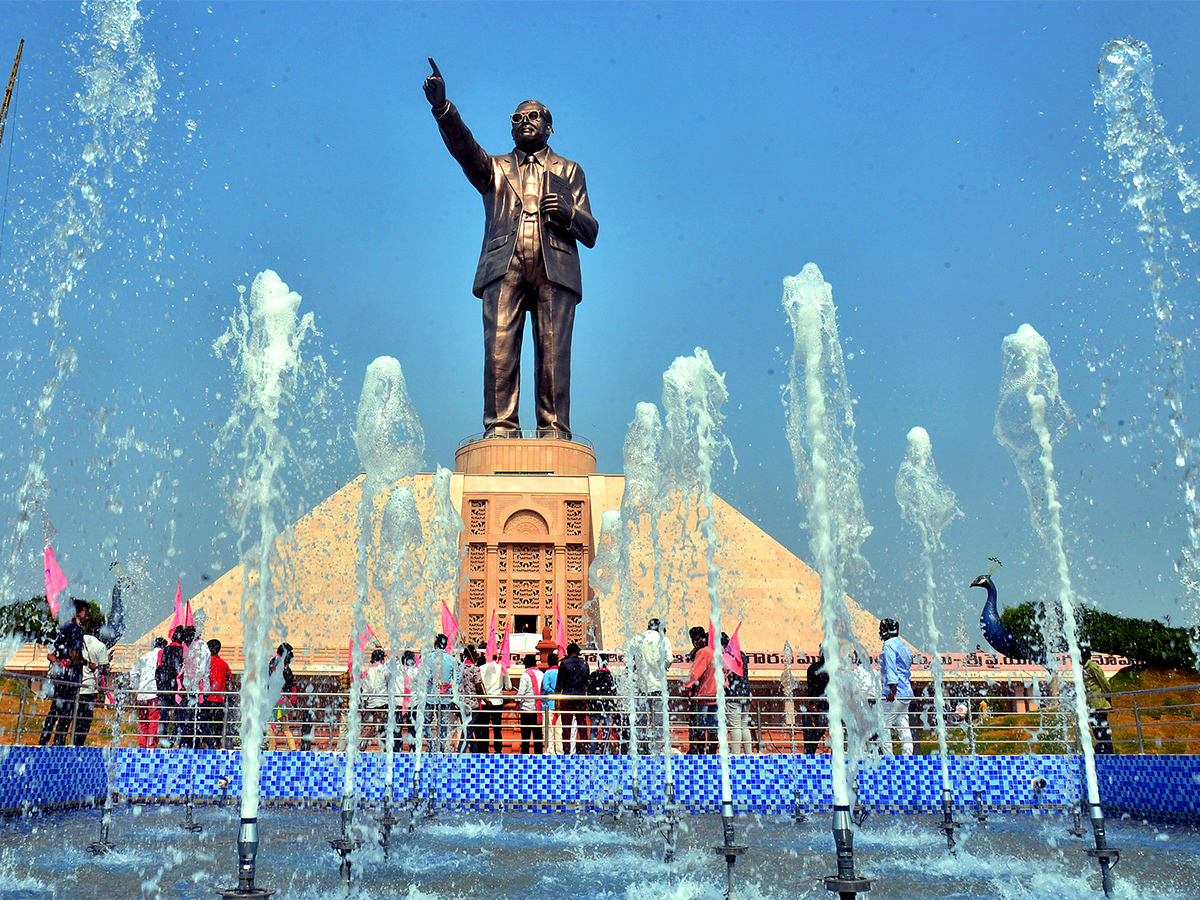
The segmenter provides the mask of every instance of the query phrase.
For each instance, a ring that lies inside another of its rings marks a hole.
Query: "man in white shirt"
[[[159,712],[155,673],[163,650],[168,645],[164,637],[156,637],[152,648],[140,657],[130,671],[130,690],[134,692],[138,739],[138,748],[143,749],[156,748],[158,744],[159,724]]]
[[[89,622],[84,634],[84,646],[82,674],[78,698],[79,702],[74,731],[74,746],[83,746],[89,734],[93,719],[96,703],[102,702],[101,695],[109,664],[109,655],[107,647],[98,639],[100,622]]]
[[[868,661],[865,665],[856,651],[852,651],[850,657],[851,669],[849,678],[852,706],[847,717],[849,724],[867,751],[878,751],[879,717],[877,707],[880,691],[878,671]]]
[[[634,641],[627,656],[627,669],[633,680],[635,718],[638,731],[639,751],[646,754],[662,752],[662,692],[665,686],[665,673],[673,661],[672,648],[659,619],[651,618],[647,624],[647,630]]]
[[[881,657],[881,678],[886,692],[884,696],[887,736],[882,748],[885,755],[892,755],[892,732],[897,730],[901,743],[901,748],[903,756],[912,756],[914,750],[909,719],[909,708],[912,697],[911,678],[912,649],[899,637],[899,624],[896,620],[888,618],[880,621],[879,631],[883,646]]]
[[[377,738],[386,723],[389,677],[386,662],[386,652],[381,648],[377,647],[372,650],[370,665],[363,677],[361,689],[362,730],[360,750],[365,750],[368,739]],[[383,748],[383,741],[378,741],[379,748]]]
[[[520,678],[516,697],[519,712],[521,741],[520,753],[525,754],[531,752],[536,755],[541,755],[543,751],[542,709],[541,692],[542,673],[537,667],[537,657],[533,654],[526,654],[523,659],[525,669]]]
[[[205,641],[201,639],[195,626],[185,626],[183,638],[186,648],[180,676],[184,699],[185,711],[185,727],[180,746],[193,748],[197,745],[196,736],[200,696],[208,691],[208,675],[211,663],[211,654]]]
[[[502,714],[504,701],[503,690],[504,673],[498,656],[494,656],[479,669],[484,689],[481,706],[478,712],[480,725],[480,737],[483,749],[487,751],[489,728],[492,735],[492,753],[503,753]]]

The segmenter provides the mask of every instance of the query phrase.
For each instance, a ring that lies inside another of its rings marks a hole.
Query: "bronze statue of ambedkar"
[[[569,438],[571,346],[575,307],[582,297],[578,242],[593,248],[599,228],[590,208],[583,170],[574,162],[557,155],[547,144],[553,122],[548,108],[536,101],[523,101],[512,115],[513,151],[492,157],[475,140],[453,104],[446,99],[445,82],[431,57],[432,72],[423,85],[445,144],[483,198],[486,217],[483,242],[472,292],[482,300],[484,331],[484,429],[489,438],[519,435],[518,407],[521,351],[526,313],[531,314],[535,347],[535,383],[538,436]]]

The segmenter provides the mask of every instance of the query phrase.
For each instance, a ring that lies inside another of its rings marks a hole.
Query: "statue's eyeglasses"
[[[511,116],[511,120],[514,125],[518,125],[527,120],[531,122],[537,122],[542,116],[541,112],[536,109],[525,112],[514,112]]]

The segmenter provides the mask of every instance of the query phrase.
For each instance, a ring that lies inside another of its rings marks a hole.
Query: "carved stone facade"
[[[594,609],[589,613],[590,590],[587,579],[595,548],[587,476],[595,473],[595,454],[584,444],[555,440],[480,440],[459,449],[456,468],[465,476],[461,506],[466,527],[461,539],[464,550],[464,582],[459,601],[459,621],[464,624],[465,640],[482,645],[495,612],[498,635],[519,616],[539,632],[554,627],[556,610],[561,608],[568,640],[590,646],[598,637],[599,616]]]
[[[464,495],[464,507],[469,511],[468,528],[464,535],[466,580],[460,599],[460,615],[465,612],[466,639],[477,644],[485,643],[493,612],[497,614],[497,634],[516,616],[536,617],[536,631],[555,626],[556,603],[561,608],[568,641],[591,643],[584,609],[590,593],[586,576],[592,559],[592,540],[587,495],[567,494],[490,493],[485,496]]]

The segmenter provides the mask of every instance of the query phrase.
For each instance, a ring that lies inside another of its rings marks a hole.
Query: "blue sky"
[[[212,440],[230,412],[229,369],[210,350],[237,304],[237,288],[271,267],[300,295],[324,336],[312,346],[342,379],[341,406],[312,426],[328,444],[309,484],[293,484],[292,504],[306,510],[359,471],[349,431],[366,364],[381,354],[399,358],[427,435],[426,464],[451,466],[457,441],[480,430],[481,314],[470,289],[482,228],[481,202],[443,146],[420,87],[433,55],[466,122],[493,154],[511,149],[507,116],[521,99],[539,98],[554,112],[553,148],[583,165],[600,231],[596,249],[583,251],[584,300],[576,317],[572,427],[596,445],[601,471],[620,471],[622,441],[637,401],[660,399],[662,373],[675,357],[703,346],[727,378],[727,431],[739,463],[721,467],[718,492],[803,558],[808,556],[780,401],[791,337],[781,305],[782,279],[814,261],[832,286],[856,409],[865,511],[876,531],[862,548],[877,577],[852,590],[875,613],[910,620],[918,613],[914,534],[901,520],[893,486],[912,425],[927,428],[942,478],[957,493],[964,516],[946,530],[939,607],[943,628],[964,614],[974,639],[981,594],[965,585],[998,555],[1001,603],[1043,597],[1051,584],[1013,464],[993,436],[1002,338],[1027,321],[1047,338],[1078,427],[1055,448],[1073,578],[1083,599],[1109,611],[1195,622],[1172,567],[1186,536],[1178,473],[1152,435],[1150,302],[1132,223],[1104,166],[1102,114],[1093,105],[1102,44],[1130,33],[1149,44],[1159,67],[1154,90],[1170,125],[1193,139],[1200,131],[1200,6],[1193,4],[733,4],[336,4],[332,3],[141,3],[140,51],[159,74],[141,167],[84,168],[102,196],[104,240],[85,254],[63,306],[62,332],[76,350],[79,368],[57,395],[43,443],[58,555],[77,593],[106,594],[110,558],[145,558],[148,572],[134,627],[166,613],[178,577],[189,595],[237,561],[218,486],[234,470],[227,455],[213,463]],[[2,401],[16,426],[1,441],[5,518],[11,520],[32,447],[26,403],[53,373],[50,325],[34,320],[62,263],[25,268],[62,212],[90,132],[74,102],[95,29],[77,4],[11,3],[0,25],[0,50],[26,39],[21,79],[0,156],[8,174],[0,308],[8,360]],[[1114,386],[1105,420],[1124,441],[1106,442],[1091,415],[1106,377]],[[1194,308],[1197,261],[1186,259],[1176,302]],[[19,596],[40,589],[38,563],[27,555],[18,569]],[[40,551],[40,523],[27,543]]]

